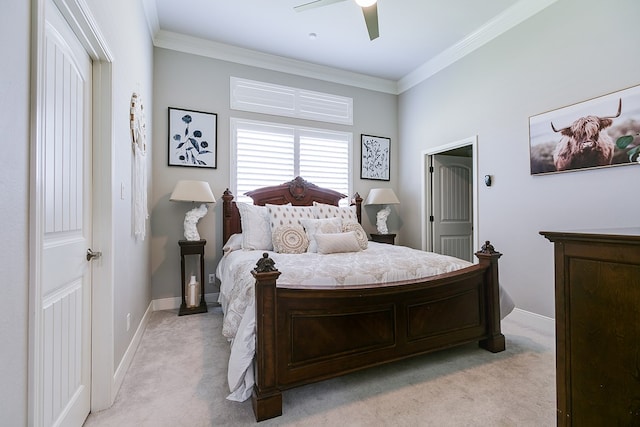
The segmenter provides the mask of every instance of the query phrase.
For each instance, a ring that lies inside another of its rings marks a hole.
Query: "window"
[[[250,198],[243,195],[247,192],[260,187],[281,184],[299,175],[308,181],[320,186],[329,188],[350,196],[351,157],[352,137],[351,133],[231,118],[232,157],[231,190],[238,201],[251,202]]]

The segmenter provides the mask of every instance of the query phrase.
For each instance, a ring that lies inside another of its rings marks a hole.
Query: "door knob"
[[[101,257],[102,253],[99,251],[94,252],[89,248],[87,251],[86,257],[87,261],[91,261],[92,259],[99,258]]]

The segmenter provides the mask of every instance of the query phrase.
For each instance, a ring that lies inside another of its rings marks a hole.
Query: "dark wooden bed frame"
[[[505,338],[501,332],[498,275],[498,260],[501,255],[487,242],[476,255],[480,263],[464,269],[419,280],[335,289],[314,289],[275,285],[280,272],[273,269],[273,263],[266,263],[270,268],[260,269],[261,261],[252,272],[256,280],[256,369],[252,403],[257,422],[282,415],[282,390],[334,377],[365,368],[466,343],[478,341],[481,347],[495,353],[505,350]],[[345,196],[332,190],[321,188],[298,177],[288,183],[259,189],[248,193],[256,205],[274,204],[311,205],[313,201],[335,205]],[[231,193],[227,189],[223,196],[223,243],[233,234],[241,232],[240,216]],[[361,198],[356,194],[353,201],[361,221]]]

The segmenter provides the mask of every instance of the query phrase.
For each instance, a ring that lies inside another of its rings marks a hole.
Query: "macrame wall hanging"
[[[130,116],[130,122],[132,141],[132,146],[134,159],[133,194],[133,225],[135,238],[138,240],[144,240],[146,235],[146,220],[148,219],[147,198],[146,146],[146,127],[144,111],[142,101],[140,95],[134,92],[131,97]]]

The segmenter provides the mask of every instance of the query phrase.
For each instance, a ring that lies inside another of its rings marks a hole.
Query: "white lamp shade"
[[[371,6],[377,2],[377,0],[355,0],[355,1],[359,6],[363,7],[367,7]]]
[[[400,203],[397,197],[394,192],[391,188],[378,188],[370,190],[364,205],[383,205],[398,204]]]
[[[215,199],[208,182],[204,181],[180,180],[176,185],[170,197],[170,201],[181,201],[207,203],[215,203]]]

